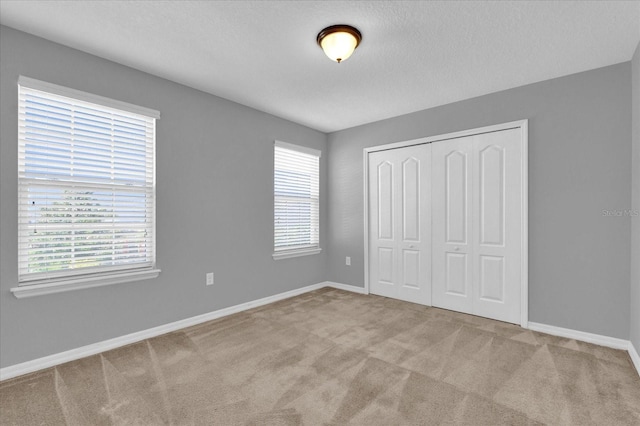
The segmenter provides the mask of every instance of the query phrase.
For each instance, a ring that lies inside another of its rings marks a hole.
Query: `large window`
[[[19,141],[18,194],[19,198],[18,249],[19,288],[14,291],[18,297],[20,287],[39,284],[77,286],[79,282],[99,283],[101,279],[113,283],[116,276],[122,278],[119,282],[152,277],[158,273],[155,266],[155,120],[160,117],[158,112],[31,79],[19,77]]]
[[[321,152],[313,149],[276,141],[274,151],[274,259],[279,259],[319,253],[319,160]]]

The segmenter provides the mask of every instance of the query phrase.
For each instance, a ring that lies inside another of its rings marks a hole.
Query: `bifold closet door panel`
[[[433,265],[432,296],[433,306],[440,307],[466,313],[473,313],[473,291],[472,268],[473,263],[472,230],[472,185],[473,141],[472,136],[433,143],[432,156],[433,225],[432,229],[433,243]]]
[[[521,301],[521,289],[522,165],[520,129],[512,129],[447,140],[433,143],[433,173],[432,178],[433,204],[433,306],[454,310],[513,323],[520,323]]]
[[[431,242],[430,225],[431,221],[430,204],[431,197],[430,184],[431,147],[427,144],[370,153],[369,158],[369,264],[370,293],[427,305],[431,304],[430,278],[431,274]]]
[[[473,314],[514,323],[520,323],[521,302],[522,212],[522,149],[520,128],[501,131],[477,135],[473,137],[474,172],[473,183],[473,208],[472,219],[474,256],[473,273]]]

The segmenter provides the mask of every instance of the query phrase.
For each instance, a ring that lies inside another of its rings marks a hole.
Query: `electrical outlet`
[[[215,284],[214,283],[214,273],[212,272],[206,274],[206,284],[207,286]]]
[[[347,256],[345,262],[347,266],[351,266],[351,257]]]

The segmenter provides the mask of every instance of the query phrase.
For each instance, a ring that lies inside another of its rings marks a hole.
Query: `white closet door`
[[[417,303],[431,305],[431,299],[430,276],[431,278],[430,186],[431,147],[427,145],[418,145],[409,147],[369,153],[369,211],[370,259],[369,266],[370,288],[371,293]]]
[[[473,270],[472,223],[471,219],[472,207],[472,185],[473,143],[472,136],[433,143],[433,172],[432,176],[433,188],[433,305],[439,307],[467,313],[473,313]]]
[[[520,323],[521,301],[521,258],[522,254],[521,239],[522,214],[521,193],[521,152],[520,129],[512,129],[474,136],[474,162],[475,166],[473,182],[473,244],[475,250],[473,272],[474,280],[474,314],[513,323]]]
[[[445,308],[513,323],[520,323],[521,301],[521,229],[522,225],[521,196],[521,145],[519,128],[448,140],[433,143],[433,306]]]

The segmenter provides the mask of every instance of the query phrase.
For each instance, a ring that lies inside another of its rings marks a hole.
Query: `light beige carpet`
[[[332,289],[324,289],[1,383],[0,388],[0,423],[24,425],[161,425],[285,425],[354,424],[358,425],[443,424],[491,425],[506,424],[640,425],[640,381],[626,352],[524,330],[517,326],[375,296],[365,296]]]

